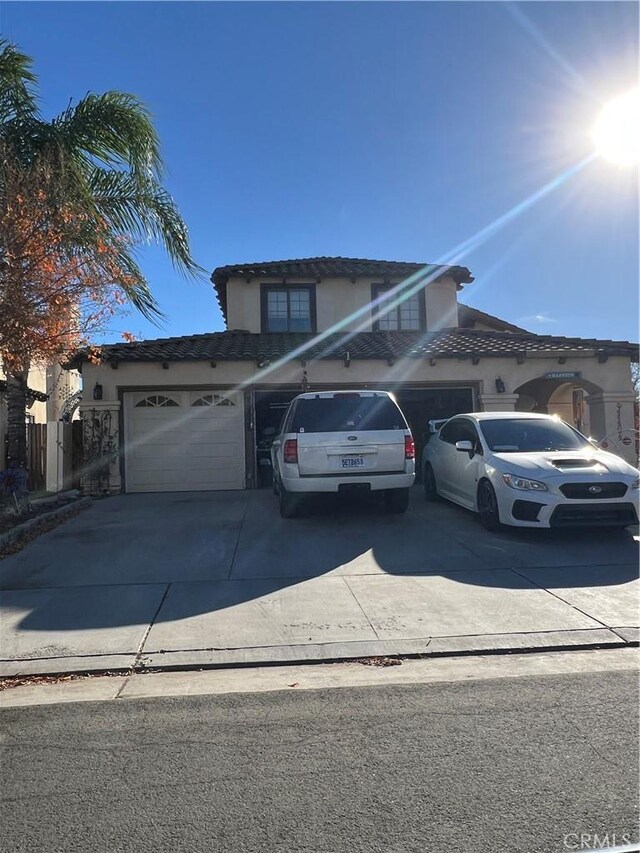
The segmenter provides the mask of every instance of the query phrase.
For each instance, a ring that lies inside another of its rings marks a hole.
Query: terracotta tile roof
[[[629,342],[573,338],[525,333],[499,332],[460,328],[429,332],[389,332],[334,333],[321,340],[311,334],[278,333],[260,334],[238,331],[231,331],[109,345],[102,348],[104,361],[166,362],[179,361],[274,361],[296,351],[295,358],[309,361],[319,359],[344,359],[347,351],[351,359],[388,360],[402,357],[421,358],[461,358],[515,356],[542,353],[558,356],[575,352],[589,354],[596,352],[638,359],[638,345]],[[80,353],[70,366],[76,366],[82,362],[84,356]]]
[[[472,307],[458,301],[458,314],[459,326],[462,328],[474,328],[476,321],[492,327],[497,331],[504,331],[528,333],[528,330]]]
[[[425,276],[439,270],[439,277],[446,275],[452,277],[460,288],[462,284],[471,283],[473,279],[468,268],[460,266],[440,266],[432,264],[337,257],[315,257],[310,258],[273,261],[257,263],[229,265],[216,268],[213,272],[211,279],[215,286],[222,313],[226,320],[227,301],[226,286],[230,277],[240,277],[248,280],[269,278],[286,279],[293,282],[303,279],[310,279],[317,282],[327,278],[345,278],[353,280],[360,278],[383,281],[398,282],[424,270]]]

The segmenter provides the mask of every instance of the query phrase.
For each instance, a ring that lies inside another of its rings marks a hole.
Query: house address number
[[[581,377],[581,372],[577,371],[553,371],[545,373],[545,378],[550,379],[576,379]]]

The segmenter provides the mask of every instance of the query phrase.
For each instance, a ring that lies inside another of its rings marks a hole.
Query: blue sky
[[[89,91],[122,90],[141,96],[154,114],[168,171],[166,182],[189,225],[195,259],[208,270],[223,264],[324,255],[435,262],[590,153],[589,129],[602,102],[637,85],[638,6],[634,3],[304,3],[55,3],[0,3],[0,32],[35,58],[46,116],[52,116]],[[596,160],[559,184],[553,192],[458,258],[477,278],[462,296],[466,302],[541,333],[636,339],[638,335],[638,174]],[[167,320],[160,331],[134,315],[117,326],[149,338],[217,330],[224,327],[207,277],[195,284],[180,278],[159,250],[145,247],[141,262]]]

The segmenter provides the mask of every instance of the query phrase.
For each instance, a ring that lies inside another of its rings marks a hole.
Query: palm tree
[[[30,261],[21,254],[23,232],[13,228],[11,215],[25,199],[38,199],[35,226],[44,243],[53,228],[63,236],[55,262],[63,263],[81,256],[100,270],[100,254],[108,244],[117,284],[127,300],[148,318],[158,318],[160,313],[135,256],[135,246],[151,240],[163,246],[177,270],[192,277],[202,272],[191,257],[186,226],[172,198],[162,185],[163,168],[158,137],[147,109],[136,96],[119,92],[91,93],[52,120],[44,120],[38,107],[37,78],[33,72],[31,58],[6,41],[0,39],[0,214],[3,224],[0,234],[0,355],[7,381],[8,427],[8,455],[10,467],[26,465],[25,424],[29,365],[42,359],[37,326],[42,314],[31,310],[34,303]],[[115,283],[105,279],[105,287]]]

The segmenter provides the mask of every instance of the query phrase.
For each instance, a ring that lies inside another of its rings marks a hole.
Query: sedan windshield
[[[513,418],[509,419],[481,420],[479,425],[491,451],[504,453],[513,452],[564,451],[581,450],[590,446],[586,439],[562,421],[550,419]]]

